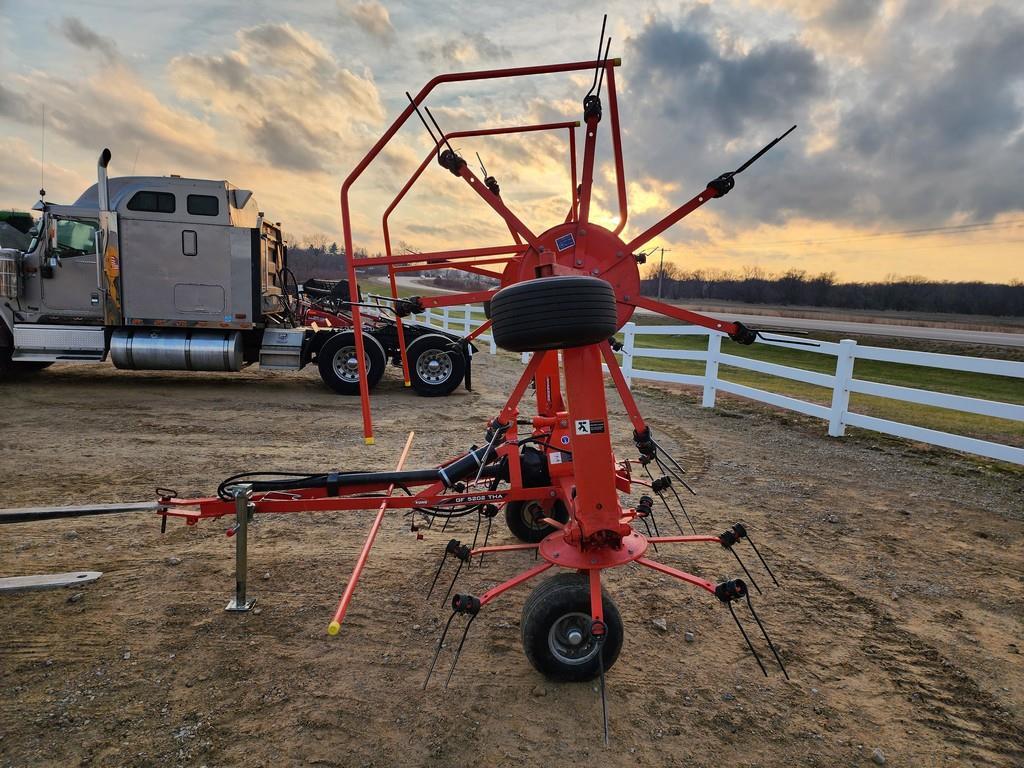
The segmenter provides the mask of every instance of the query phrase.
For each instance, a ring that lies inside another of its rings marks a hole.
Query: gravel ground
[[[0,559],[4,576],[96,568],[104,577],[81,589],[0,596],[0,765],[230,765],[449,766],[582,764],[649,766],[1021,765],[1024,761],[1024,475],[1013,470],[862,433],[838,441],[823,437],[820,424],[730,399],[709,413],[692,394],[643,388],[637,401],[657,433],[687,468],[698,495],[688,508],[699,528],[712,534],[743,520],[782,582],[754,599],[791,672],[761,676],[724,608],[706,595],[633,565],[608,574],[605,582],[623,614],[627,634],[621,658],[607,676],[612,745],[600,743],[600,699],[593,684],[552,684],[532,669],[521,654],[518,619],[527,588],[515,589],[480,613],[450,687],[420,688],[446,611],[422,598],[448,537],[472,538],[471,523],[417,540],[400,514],[388,516],[341,634],[328,638],[326,628],[373,513],[298,514],[256,521],[250,539],[250,587],[260,611],[240,616],[222,611],[232,589],[232,544],[221,521],[160,532],[158,519],[142,514],[0,528]],[[59,365],[30,379],[1,384],[3,449],[0,455],[0,507],[146,499],[159,484],[187,493],[212,493],[220,478],[243,469],[391,468],[410,430],[417,432],[408,466],[431,466],[481,440],[484,422],[495,414],[522,367],[511,355],[479,358],[472,391],[439,400],[416,398],[389,374],[374,397],[378,445],[362,446],[358,401],[328,394],[314,373],[166,374]],[[719,548],[663,548],[654,558],[715,580],[737,576],[735,561]],[[460,586],[476,594],[529,565],[528,554],[508,554],[466,572]],[[620,455],[631,455],[622,409],[609,392]],[[493,539],[511,540],[502,526]]]

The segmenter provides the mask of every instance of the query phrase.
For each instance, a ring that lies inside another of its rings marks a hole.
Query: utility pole
[[[660,251],[659,274],[658,287],[658,292],[657,297],[660,301],[662,297],[662,290],[664,274],[663,269],[664,255],[667,250],[671,252],[671,249],[667,249],[661,246]]]

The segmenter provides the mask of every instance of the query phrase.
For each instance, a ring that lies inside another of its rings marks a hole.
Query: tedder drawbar
[[[468,186],[507,223],[513,244],[426,253],[392,254],[389,239],[386,257],[349,259],[353,324],[360,325],[356,269],[372,265],[387,265],[392,279],[397,271],[456,269],[500,278],[501,289],[436,297],[392,299],[399,316],[432,307],[489,301],[487,324],[500,348],[533,354],[500,412],[484,424],[483,443],[434,468],[405,469],[412,433],[393,471],[327,471],[310,474],[245,472],[223,480],[215,497],[185,499],[163,490],[153,507],[163,518],[180,517],[191,525],[208,518],[235,515],[237,586],[230,610],[247,610],[251,603],[245,592],[245,527],[253,514],[376,509],[376,514],[327,632],[337,635],[387,510],[405,510],[418,533],[442,519],[442,532],[459,517],[477,521],[472,544],[448,540],[429,589],[433,592],[447,563],[456,570],[444,599],[451,609],[423,684],[427,686],[455,618],[465,619],[444,686],[448,685],[474,619],[504,593],[556,568],[559,573],[540,582],[524,602],[521,623],[522,648],[533,667],[551,679],[567,681],[601,680],[605,742],[609,738],[604,674],[616,662],[624,639],[619,609],[602,588],[602,571],[634,563],[704,590],[727,607],[762,672],[768,674],[733,605],[742,601],[784,674],[784,663],[753,607],[747,584],[761,592],[736,550],[746,540],[775,585],[777,580],[741,522],[716,535],[698,535],[679,494],[690,491],[678,461],[659,443],[631,395],[615,356],[615,334],[639,308],[717,331],[742,344],[753,344],[762,331],[712,318],[641,296],[639,271],[644,246],[688,214],[733,189],[735,177],[790,132],[774,140],[737,169],[712,179],[697,195],[628,241],[621,236],[628,217],[614,74],[620,59],[609,59],[603,26],[597,60],[436,76],[414,98],[343,183],[340,194],[346,253],[353,254],[349,189],[435,87],[441,84],[594,70],[593,81],[583,100],[584,141],[580,180],[576,182],[574,123],[443,133],[424,104],[421,117],[436,146],[430,157]],[[569,128],[573,182],[567,216],[541,233],[522,222],[501,198],[496,180],[485,173],[480,178],[448,141],[452,137]],[[746,576],[716,583],[651,559],[650,550],[677,544],[715,544],[730,551]],[[591,219],[598,127],[604,115],[602,89],[606,88],[619,211],[618,223],[610,230]],[[459,573],[477,557],[525,551],[534,554],[532,567],[480,594],[453,593]],[[614,455],[605,392],[604,365],[630,419],[637,458],[621,459]],[[490,524],[500,512],[520,544],[489,545]],[[654,514],[663,507],[678,527],[679,535],[662,535]],[[373,443],[368,391],[362,387],[362,413],[367,443]],[[537,415],[523,416],[520,404],[533,384]],[[388,216],[426,166],[426,160],[384,214],[385,237]],[[355,335],[360,382],[366,382],[361,336]],[[621,503],[635,489],[642,494],[633,507]],[[676,511],[689,522],[691,534],[684,533]],[[482,521],[487,527],[481,546],[476,545]]]

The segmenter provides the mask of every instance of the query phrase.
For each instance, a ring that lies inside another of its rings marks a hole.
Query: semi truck
[[[274,370],[297,370],[315,363],[324,382],[337,393],[357,396],[360,385],[354,333],[362,333],[368,385],[375,386],[389,364],[402,366],[397,321],[384,308],[363,313],[359,330],[352,326],[347,281],[312,280],[300,285],[291,279],[281,227],[265,218],[251,192],[222,181],[170,177],[108,177],[109,150],[102,151],[97,166],[97,181],[70,206],[39,201],[25,248],[0,247],[0,375],[37,370],[59,361],[101,362],[109,358],[117,369],[147,370],[238,371],[250,364]],[[427,325],[406,321],[403,326],[410,385],[421,395],[447,395],[465,381],[468,389],[473,346],[456,336]]]

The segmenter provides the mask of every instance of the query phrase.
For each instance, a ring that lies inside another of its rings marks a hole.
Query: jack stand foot
[[[256,598],[250,598],[240,603],[234,598],[232,598],[225,608],[225,612],[237,612],[241,613],[250,611],[256,603]]]

